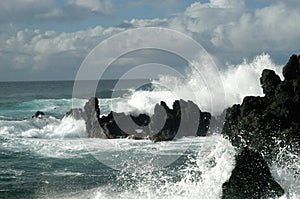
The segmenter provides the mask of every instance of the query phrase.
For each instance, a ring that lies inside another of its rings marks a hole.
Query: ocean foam
[[[217,99],[217,100],[221,106],[217,107],[212,107],[211,100],[212,95],[205,85],[205,83],[210,84],[214,85],[209,79],[205,79],[206,83],[203,80],[199,73],[194,70],[188,72],[186,80],[182,80],[175,77],[165,76],[162,77],[158,80],[153,81],[154,87],[153,91],[137,91],[135,92],[124,100],[119,102],[112,107],[113,110],[119,112],[136,112],[138,111],[153,114],[153,111],[155,104],[165,100],[170,107],[177,98],[194,101],[197,103],[201,110],[211,112],[215,115],[219,114],[226,108],[236,103],[241,103],[243,98],[250,95],[259,96],[263,95],[259,80],[263,69],[270,69],[275,70],[277,74],[281,74],[281,66],[274,64],[268,54],[263,54],[256,57],[250,62],[244,60],[243,64],[227,66],[227,69],[219,71],[221,80],[222,78],[225,95],[225,99]],[[190,88],[193,92],[195,96],[191,96],[189,92],[187,92]]]
[[[40,119],[31,119],[19,121],[0,121],[0,135],[9,135],[18,137],[37,138],[66,138],[87,137],[86,133],[85,124],[84,120],[75,120],[71,118],[63,118],[62,120],[51,117],[47,117]]]
[[[277,154],[277,158],[273,163],[271,166],[271,172],[275,179],[283,188],[285,190],[285,194],[279,199],[299,199],[300,197],[300,167],[299,154],[296,154],[296,152],[292,152],[289,148],[286,147],[281,149],[281,151]]]
[[[235,150],[232,146],[229,141],[223,138],[219,135],[199,139],[195,142],[195,138],[184,138],[172,143],[177,145],[177,141],[181,145],[189,145],[190,142],[197,144],[195,149],[199,151],[194,154],[188,155],[188,163],[177,168],[171,169],[164,168],[159,171],[148,168],[141,172],[141,169],[137,172],[128,171],[125,166],[121,172],[121,173],[118,177],[119,184],[112,184],[74,194],[67,194],[63,196],[55,196],[55,198],[79,198],[112,199],[114,198],[129,199],[133,198],[150,199],[185,199],[192,198],[215,199],[220,198],[222,190],[222,184],[229,178],[234,167],[234,160]],[[149,147],[156,147],[157,143],[148,142]],[[141,150],[139,155],[143,155],[142,150]],[[127,142],[131,142],[129,139]]]

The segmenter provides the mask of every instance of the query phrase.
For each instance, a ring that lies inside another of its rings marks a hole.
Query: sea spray
[[[0,121],[0,135],[8,135],[20,137],[35,138],[71,138],[86,137],[85,124],[84,120],[76,120],[69,118],[58,119],[54,117],[50,116],[51,117],[45,117],[38,119],[30,119],[18,121]]]
[[[290,146],[286,146],[281,148],[279,153],[278,153],[276,158],[272,163],[271,167],[271,171],[273,176],[280,185],[284,188],[285,192],[285,194],[279,199],[296,199],[300,198],[300,161],[299,152],[297,155],[297,150],[293,150]]]
[[[71,196],[64,196],[64,198],[94,198],[109,199],[116,198],[127,199],[131,198],[152,199],[158,199],[162,198],[171,199],[197,198],[210,199],[219,199],[222,193],[222,185],[230,176],[231,172],[234,167],[234,156],[236,152],[229,141],[218,135],[214,135],[206,138],[202,138],[196,142],[191,147],[177,162],[159,170],[145,166],[142,170],[137,169],[135,172],[130,167],[129,171],[126,167],[122,168],[117,178],[117,184],[111,184],[92,189],[79,194],[75,194]],[[195,138],[185,138],[175,142],[180,142],[180,144],[187,144]],[[150,145],[156,145],[154,142]]]
[[[185,90],[192,89],[197,101],[195,101],[202,111],[206,111],[211,112],[211,94],[198,72],[194,70],[189,70],[186,75],[188,77],[184,80],[171,76],[163,76],[156,80],[152,80],[153,88],[151,91],[147,90],[139,90],[128,96],[123,100],[118,102],[112,106],[112,109],[117,112],[134,112],[139,111],[145,113],[153,114],[154,104],[164,101],[170,106],[179,97],[174,95],[174,93],[178,93],[184,100],[192,100],[190,95],[186,95]],[[277,74],[281,74],[281,67],[272,62],[270,55],[266,54],[257,55],[251,62],[244,60],[242,64],[226,66],[228,68],[220,70],[220,75],[223,82],[224,92],[225,90],[226,99],[216,99],[220,101],[220,104],[226,105],[222,107],[217,107],[216,111],[211,114],[218,115],[226,108],[236,103],[241,103],[243,98],[248,95],[261,96],[263,95],[259,82],[260,75],[263,69],[270,69],[275,70]],[[206,83],[213,84],[213,83],[206,79]]]
[[[125,165],[118,170],[111,169],[95,158],[95,154],[110,157],[113,153],[118,160],[126,162],[126,156],[122,156],[126,151],[129,155],[133,150],[136,156],[150,160],[151,151],[155,150],[161,145],[149,141],[119,140],[102,140],[85,138],[85,125],[83,120],[63,119],[65,112],[73,108],[82,108],[87,99],[65,99],[65,96],[57,99],[35,99],[34,95],[29,100],[19,99],[20,102],[8,103],[4,101],[1,105],[0,130],[0,155],[2,159],[0,164],[1,170],[0,178],[4,182],[1,190],[6,190],[9,195],[16,197],[21,196],[31,198],[125,198],[173,198],[220,198],[222,185],[230,176],[235,163],[234,159],[235,151],[230,142],[219,135],[215,135],[203,138],[183,138],[169,143],[169,150],[163,153],[181,155],[173,164],[159,170],[153,169],[151,165],[133,170],[135,164]],[[200,100],[197,104],[205,111],[209,105],[209,93],[202,85],[201,80],[190,71],[187,80],[182,81],[173,77],[166,76],[154,81],[151,89],[130,90],[125,96],[112,99],[100,99],[101,114],[108,114],[110,110],[130,112],[138,112],[153,113],[153,106],[163,99],[170,106],[177,97],[172,94],[172,90],[184,91],[186,84],[190,84]],[[230,106],[234,103],[240,103],[243,97],[247,95],[262,95],[258,80],[262,69],[266,68],[273,69],[280,75],[281,67],[274,64],[271,60],[269,55],[264,54],[258,56],[252,61],[229,67],[220,71],[226,95],[226,105]],[[299,174],[299,155],[288,149],[283,149],[271,166],[272,174],[276,180],[285,190],[286,194],[281,198],[286,199],[295,199],[300,197]],[[31,115],[39,109],[46,112],[46,117],[42,119],[31,119]],[[121,146],[119,151],[109,145],[110,141]],[[181,149],[184,145],[190,146],[184,154]],[[187,95],[185,100],[189,99]]]

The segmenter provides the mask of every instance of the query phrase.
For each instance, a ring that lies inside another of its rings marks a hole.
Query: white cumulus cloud
[[[0,72],[6,68],[21,70],[25,69],[40,70],[50,68],[60,70],[72,71],[75,67],[79,67],[81,62],[91,49],[104,39],[116,33],[130,28],[141,27],[164,27],[174,29],[187,34],[191,36],[206,48],[222,67],[227,62],[237,63],[245,58],[251,59],[256,55],[265,52],[271,55],[283,55],[287,59],[291,52],[297,53],[300,36],[300,5],[297,0],[275,1],[266,6],[257,8],[248,8],[244,0],[211,0],[206,3],[196,2],[187,7],[183,12],[175,14],[168,18],[142,19],[136,19],[124,20],[119,27],[105,27],[99,26],[89,29],[71,32],[47,31],[17,28],[12,23],[31,22],[45,20],[79,20],[92,14],[108,15],[114,10],[114,5],[108,0],[68,0],[65,6],[60,7],[56,6],[54,0],[2,0],[0,4]]]

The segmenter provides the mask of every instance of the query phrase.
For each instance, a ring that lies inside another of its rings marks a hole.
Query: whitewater
[[[112,140],[90,139],[86,136],[85,121],[63,116],[72,108],[82,108],[88,99],[72,99],[72,82],[32,82],[27,84],[19,83],[0,83],[0,193],[0,198],[102,198],[106,199],[119,198],[176,198],[191,198],[216,199],[221,197],[223,183],[228,180],[235,165],[234,157],[237,151],[229,141],[216,132],[210,132],[209,137],[187,137],[169,142],[153,143],[148,140],[137,140],[124,139]],[[119,112],[153,114],[154,105],[163,100],[170,106],[177,97],[174,93],[180,93],[181,99],[190,100],[189,96],[182,92],[189,86],[198,97],[196,102],[203,111],[211,111],[209,91],[203,85],[196,73],[189,71],[188,79],[183,80],[168,76],[153,80],[151,89],[145,89],[135,90],[127,87],[126,95],[121,95],[111,99],[105,96],[100,97],[100,104],[101,114],[108,114],[111,110]],[[215,110],[214,115],[221,113],[223,109],[237,103],[241,103],[243,98],[248,95],[263,95],[259,83],[259,78],[262,70],[266,68],[274,70],[280,75],[282,67],[273,63],[269,55],[263,54],[250,61],[245,61],[239,65],[229,66],[220,73],[226,95],[225,106]],[[277,158],[270,166],[273,177],[285,189],[285,195],[281,199],[295,199],[300,198],[300,167],[299,154],[295,154],[288,148],[282,148]],[[162,161],[171,156],[178,157],[174,162],[164,168],[157,168],[155,161]],[[30,117],[38,110],[45,112],[47,117],[40,119],[34,119]],[[104,91],[113,89],[110,85]]]

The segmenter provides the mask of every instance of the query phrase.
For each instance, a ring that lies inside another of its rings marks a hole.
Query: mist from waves
[[[124,100],[112,105],[112,109],[117,112],[142,112],[150,114],[153,114],[155,104],[164,101],[171,107],[173,102],[178,99],[178,95],[181,99],[195,101],[202,111],[208,111],[215,115],[221,114],[224,109],[237,103],[241,103],[244,97],[252,95],[257,96],[261,96],[263,95],[259,79],[264,68],[273,70],[282,77],[281,73],[282,67],[275,64],[271,59],[270,55],[266,54],[262,54],[257,56],[251,61],[244,60],[241,64],[228,66],[227,69],[221,70],[219,74],[223,84],[225,96],[225,99],[216,99],[221,104],[225,105],[222,107],[214,107],[214,112],[212,112],[211,101],[211,92],[204,84],[213,84],[212,80],[207,79],[203,80],[199,73],[195,70],[187,71],[187,79],[181,79],[171,76],[162,76],[157,80],[153,80],[152,90],[139,90],[132,93],[132,95],[128,95]],[[185,91],[191,89],[196,98],[191,98],[190,93]]]
[[[115,156],[124,166],[117,171],[111,172],[107,175],[115,175],[115,177],[110,177],[111,180],[100,186],[85,190],[72,190],[68,192],[58,192],[47,189],[36,191],[36,196],[44,198],[78,198],[111,199],[115,198],[128,199],[135,198],[150,199],[186,199],[190,198],[219,199],[222,193],[222,184],[228,180],[235,165],[234,156],[237,152],[228,140],[219,135],[213,135],[213,136],[201,138],[184,138],[170,143],[177,146],[175,150],[165,143],[153,143],[149,141],[119,140],[111,140],[112,147],[106,144],[107,140],[98,140],[91,142],[90,139],[72,140],[65,140],[65,143],[50,142],[33,140],[24,148],[33,147],[30,149],[42,156],[60,158],[62,162],[65,159],[84,158],[87,154],[106,156],[108,157]],[[270,166],[272,174],[277,182],[284,188],[285,194],[279,199],[298,199],[300,195],[299,172],[299,164],[297,157],[287,149],[282,149],[280,156],[286,160],[283,166],[282,161],[276,161]],[[153,152],[159,150],[165,154],[170,154],[177,153],[182,155],[174,163],[166,167],[157,170],[146,165],[141,168],[135,168],[134,161],[123,154],[127,154],[137,157],[142,161],[151,161],[148,154],[153,155]],[[86,169],[82,168],[78,171],[58,171],[50,175],[59,175],[74,176],[72,181],[76,180],[76,176],[85,176]],[[93,181],[98,177],[93,175],[89,181]],[[74,166],[80,167],[83,165],[79,164]],[[50,146],[55,144],[55,148]],[[184,147],[189,146],[187,150]]]

